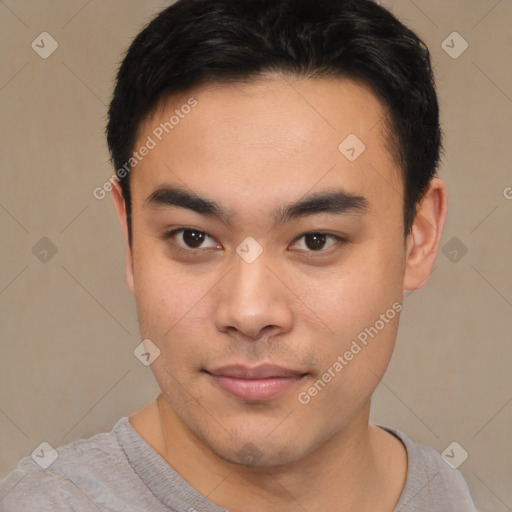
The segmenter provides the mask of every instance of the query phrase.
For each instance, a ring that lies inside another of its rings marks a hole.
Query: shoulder
[[[100,509],[92,496],[102,492],[102,487],[108,487],[110,479],[113,473],[112,469],[116,467],[121,471],[130,468],[116,435],[117,430],[123,427],[125,418],[121,418],[111,432],[98,434],[87,439],[79,439],[53,450],[49,446],[41,448],[39,461],[37,452],[33,456],[27,456],[20,460],[16,468],[0,481],[0,508],[2,512],[51,510],[57,512],[65,512],[79,509],[95,511]]]
[[[405,434],[393,428],[380,426],[400,439],[406,447],[408,460],[408,467],[405,485],[395,510],[402,512],[420,512],[434,510],[439,510],[445,512],[477,512],[464,477],[460,471],[450,466],[434,448],[414,442]]]

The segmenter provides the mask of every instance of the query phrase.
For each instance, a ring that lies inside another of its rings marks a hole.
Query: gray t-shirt
[[[116,424],[110,433],[101,433],[90,438],[77,440],[59,448],[54,452],[44,447],[34,457],[43,461],[37,464],[31,456],[24,457],[15,469],[0,482],[0,512],[91,512],[95,511],[122,512],[226,512],[223,508],[213,503],[194,489],[133,429],[127,417],[122,417]],[[433,448],[415,443],[404,434],[390,427],[382,427],[398,437],[406,446],[408,457],[408,471],[404,488],[394,512],[476,512],[466,483],[461,473],[449,466]],[[57,457],[46,469],[42,467],[50,462]]]

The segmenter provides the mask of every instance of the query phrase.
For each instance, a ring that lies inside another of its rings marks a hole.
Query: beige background
[[[0,477],[44,440],[56,447],[80,437],[111,429],[117,419],[138,409],[158,393],[151,372],[134,357],[133,350],[140,342],[133,299],[124,285],[122,236],[109,197],[101,201],[93,198],[92,191],[112,175],[104,135],[107,108],[116,67],[129,42],[153,14],[171,3],[162,1],[8,0],[0,3],[0,33],[2,53],[0,73],[1,143],[0,234],[1,252],[0,279],[1,336],[0,381]],[[470,454],[461,467],[480,511],[512,511],[512,371],[512,274],[510,270],[512,237],[512,188],[510,127],[512,119],[512,2],[508,0],[402,0],[384,3],[425,40],[433,55],[447,146],[441,172],[450,193],[450,211],[437,264],[428,286],[407,296],[394,358],[374,397],[372,421],[397,427],[415,440],[442,451],[455,440]],[[31,42],[46,30],[60,45],[48,59],[42,59],[31,47]],[[442,49],[442,42],[455,30],[470,44],[467,50],[455,60]],[[51,240],[58,252],[43,263],[32,250],[43,236]]]

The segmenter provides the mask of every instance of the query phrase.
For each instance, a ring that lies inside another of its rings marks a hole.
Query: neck
[[[162,395],[151,405],[130,419],[131,424],[148,443],[191,485],[206,498],[231,512],[254,510],[265,510],[269,512],[322,511],[328,509],[364,512],[372,510],[392,511],[404,485],[406,470],[397,464],[397,445],[402,443],[383,430],[368,423],[370,406],[369,401],[341,432],[335,433],[329,441],[311,452],[307,457],[289,464],[275,467],[253,467],[238,465],[225,460],[205,445],[181,422]],[[402,446],[402,464],[406,456]]]

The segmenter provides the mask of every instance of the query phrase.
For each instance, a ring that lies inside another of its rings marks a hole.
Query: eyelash
[[[180,227],[164,233],[161,238],[165,241],[170,239],[175,235],[181,232],[190,231],[195,231],[205,235],[211,239],[214,240],[212,236],[206,232],[196,228],[190,227]],[[311,235],[324,235],[329,239],[334,240],[339,243],[347,243],[346,239],[330,233],[321,231],[310,231],[300,235],[293,241],[294,243],[306,236]],[[176,244],[175,243],[175,248],[178,252],[190,255],[195,255],[210,248],[202,249],[184,248]],[[309,250],[303,251],[312,255],[320,255],[328,253],[334,248],[332,246],[330,249],[317,251]]]

